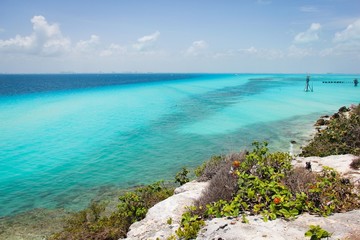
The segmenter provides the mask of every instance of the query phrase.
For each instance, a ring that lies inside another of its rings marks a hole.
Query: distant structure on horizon
[[[358,83],[358,79],[356,77],[354,80],[354,86],[357,87]]]
[[[306,83],[304,91],[307,92],[313,92],[313,86],[310,86],[309,81],[310,83],[310,77],[308,74],[306,78]]]

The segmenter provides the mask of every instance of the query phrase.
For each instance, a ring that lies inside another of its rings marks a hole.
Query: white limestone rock
[[[308,230],[310,225],[318,225],[329,232],[334,234],[328,240],[341,239],[351,239],[350,234],[351,233],[359,234],[360,214],[360,210],[357,210],[349,212],[343,213],[338,213],[325,218],[307,214],[303,214],[293,221],[286,221],[282,219],[277,219],[273,221],[264,222],[260,216],[252,216],[248,217],[249,223],[242,223],[240,219],[234,219],[216,218],[206,222],[206,226],[202,229],[198,235],[197,240],[214,239],[235,240],[286,240],[290,239],[297,240],[309,239],[304,237],[305,232]]]
[[[334,235],[330,239],[351,239],[354,237],[348,234],[352,233],[356,236],[360,235],[360,209],[345,213],[338,213],[325,218],[307,214],[303,214],[293,221],[286,221],[281,219],[265,222],[261,219],[261,216],[248,216],[249,224],[242,223],[240,218],[236,219],[216,218],[205,222],[206,224],[201,230],[197,238],[199,240],[212,239],[216,240],[220,239],[227,240],[245,240],[270,239],[268,240],[306,239],[303,234],[309,229],[309,225],[318,225]],[[175,233],[176,229],[178,229],[182,214],[186,210],[185,206],[191,206],[195,200],[201,196],[201,192],[208,186],[208,182],[197,182],[193,181],[182,186],[176,189],[173,196],[157,204],[148,211],[146,218],[139,222],[133,224],[130,228],[127,239],[165,239]],[[296,166],[305,167],[305,162],[311,162],[313,171],[321,171],[323,166],[328,166],[335,169],[346,177],[350,178],[355,182],[360,183],[360,171],[351,169],[349,165],[356,156],[348,154],[346,155],[340,155],[324,157],[298,157],[291,163]],[[171,218],[173,223],[170,226],[166,221]]]
[[[130,230],[127,235],[127,239],[165,239],[175,233],[179,226],[182,214],[186,211],[186,206],[191,206],[200,196],[202,191],[208,186],[208,182],[200,182],[192,181],[174,190],[174,195],[157,204],[150,208],[145,218],[142,220],[131,225]],[[170,226],[167,222],[171,217],[172,223]]]
[[[350,178],[354,183],[359,184],[360,182],[360,170],[355,170],[350,168],[350,165],[352,161],[356,158],[358,158],[356,156],[349,154],[345,154],[347,155],[335,155],[324,157],[298,157],[291,163],[295,166],[305,167],[305,162],[311,162],[312,170],[318,172],[320,172],[323,168],[323,166],[327,166],[333,168],[340,173],[345,177]]]

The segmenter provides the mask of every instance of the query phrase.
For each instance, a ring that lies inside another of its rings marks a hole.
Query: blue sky
[[[354,0],[222,0],[108,0],[104,1],[88,0],[0,0],[0,73],[46,73],[69,72],[200,72],[311,73],[360,73],[360,0]]]

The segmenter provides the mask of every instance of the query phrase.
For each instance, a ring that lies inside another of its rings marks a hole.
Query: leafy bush
[[[324,167],[321,173],[317,174],[317,179],[316,183],[308,186],[309,190],[308,191],[306,204],[309,212],[312,213],[321,215],[326,216],[336,212],[342,212],[360,208],[360,196],[355,193],[354,189],[354,185],[350,181],[346,181],[333,169],[328,167]]]
[[[237,175],[229,173],[230,169],[231,171],[232,163],[229,161],[225,161],[219,168],[216,175],[211,179],[209,183],[209,187],[204,191],[199,199],[195,203],[196,209],[199,210],[195,212],[198,214],[203,215],[206,208],[206,205],[217,201],[221,199],[228,201],[232,199],[234,195],[237,191]]]
[[[307,146],[302,149],[301,155],[306,157],[309,156],[318,156],[322,157],[332,155],[343,154],[352,153],[350,154],[360,155],[360,104],[356,106],[352,106],[349,115],[343,114],[338,113],[336,119],[335,117],[331,119],[327,127],[316,134],[314,138]]]
[[[332,234],[331,234],[325,230],[320,227],[319,225],[315,226],[314,225],[310,225],[310,227],[308,231],[305,234],[306,237],[310,237],[310,240],[319,240],[323,238],[326,238],[331,237]]]
[[[290,190],[293,194],[299,193],[302,192],[308,193],[308,189],[309,185],[314,184],[315,184],[316,180],[316,176],[317,174],[302,167],[296,167],[291,171],[284,177],[283,182]]]
[[[200,181],[208,181],[214,177],[218,172],[218,170],[222,168],[222,166],[227,165],[236,161],[240,162],[245,158],[246,153],[248,152],[245,151],[238,153],[233,153],[226,155],[218,155],[211,157],[211,159],[205,162],[201,165],[195,169],[195,175],[197,176],[197,180]]]
[[[279,217],[286,219],[292,219],[303,212],[307,212],[318,215],[327,216],[333,213],[347,211],[360,208],[360,196],[355,193],[354,186],[350,181],[346,181],[333,169],[325,167],[321,173],[310,172],[304,169],[293,169],[291,165],[291,157],[286,153],[268,153],[267,143],[262,144],[255,141],[253,150],[240,162],[236,163],[236,168],[229,163],[223,165],[211,180],[209,189],[199,201],[198,204],[182,216],[187,225],[181,225],[181,231],[177,233],[179,237],[190,236],[194,236],[194,232],[201,224],[196,219],[202,220],[206,218],[219,217],[237,217],[242,214],[245,223],[246,221],[246,214],[262,214],[264,221],[273,220]],[[219,197],[222,193],[220,188],[225,189],[224,186],[233,179],[237,180],[232,191],[226,192],[225,197]],[[212,188],[217,188],[215,192],[211,192]],[[215,183],[219,183],[218,187]]]
[[[205,225],[205,223],[200,216],[193,213],[194,209],[194,207],[190,207],[189,211],[183,214],[182,217],[181,221],[180,226],[176,231],[177,236],[183,239],[187,240],[196,238],[199,231],[201,227]]]
[[[112,222],[107,216],[102,216],[104,209],[104,205],[100,205],[96,203],[93,203],[86,209],[73,214],[66,222],[66,226],[64,228],[62,232],[56,233],[49,237],[50,240],[63,240],[67,239],[71,240],[94,239],[115,239],[119,236],[123,236],[127,233],[123,228],[119,222]]]
[[[161,201],[172,195],[173,189],[165,186],[161,181],[153,184],[137,188],[132,192],[128,192],[119,197],[120,202],[118,206],[118,209],[109,216],[105,216],[104,212],[105,206],[93,203],[89,208],[74,214],[67,222],[66,226],[62,232],[54,234],[49,238],[55,240],[66,239],[73,240],[90,239],[108,239],[106,240],[118,239],[121,237],[126,237],[126,234],[131,224],[144,218],[149,208]]]
[[[178,184],[182,185],[190,181],[187,175],[190,172],[186,169],[188,168],[183,167],[182,170],[177,173],[175,177],[175,183],[180,183]]]
[[[211,179],[217,172],[220,166],[225,163],[225,160],[224,156],[218,155],[220,156],[212,156],[211,159],[205,162],[201,165],[195,169],[195,175],[197,176],[197,180],[200,181],[207,181]]]

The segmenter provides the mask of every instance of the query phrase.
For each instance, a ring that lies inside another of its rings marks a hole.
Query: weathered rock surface
[[[303,214],[293,221],[286,221],[281,219],[265,222],[261,219],[261,216],[248,216],[249,224],[242,223],[240,219],[236,219],[216,218],[206,222],[206,226],[201,230],[198,236],[197,240],[210,239],[242,240],[273,239],[281,240],[294,239],[306,239],[303,234],[309,229],[309,225],[318,225],[334,235],[330,239],[355,239],[354,236],[360,236],[360,209],[345,213],[338,213],[325,218],[307,214]],[[357,157],[348,153],[347,155],[336,155],[325,157],[298,157],[291,163],[295,166],[305,167],[305,162],[311,162],[313,171],[321,171],[324,166],[332,167],[345,176],[353,181],[359,184],[360,180],[360,171],[351,169],[349,164]]]
[[[286,221],[281,219],[265,222],[261,219],[261,216],[248,216],[249,224],[242,223],[241,218],[234,219],[218,218],[206,221],[206,224],[199,233],[197,240],[213,239],[216,240],[246,240],[269,239],[280,240],[295,239],[309,239],[304,237],[304,233],[309,229],[309,225],[318,225],[334,235],[329,239],[360,239],[360,209],[345,213],[338,213],[326,218],[307,214],[303,214],[293,221]],[[179,226],[182,213],[185,211],[185,206],[190,206],[195,200],[199,198],[202,191],[207,187],[208,183],[202,182],[190,182],[175,190],[175,195],[157,204],[150,209],[145,219],[132,225],[128,234],[128,239],[165,239],[176,231]],[[305,162],[311,162],[313,171],[321,171],[323,166],[328,166],[334,168],[345,176],[356,182],[360,183],[360,171],[351,169],[349,165],[356,156],[348,154],[323,157],[298,157],[291,163],[296,166],[305,167]],[[172,218],[172,225],[167,223],[168,218]]]
[[[305,167],[305,163],[307,162],[311,162],[312,170],[318,172],[322,170],[324,165],[335,169],[344,175],[344,177],[349,178],[356,184],[360,184],[360,170],[355,170],[350,168],[350,165],[352,161],[356,158],[358,158],[356,156],[349,154],[345,154],[347,155],[335,155],[324,157],[298,157],[291,163],[295,166]]]
[[[310,239],[304,237],[305,232],[309,229],[309,225],[319,225],[324,229],[333,234],[329,240],[334,239],[354,239],[355,234],[359,234],[360,218],[360,210],[335,214],[326,218],[307,214],[300,215],[296,220],[290,221],[286,221],[281,219],[277,219],[273,221],[265,222],[262,220],[260,216],[254,216],[248,217],[249,223],[242,223],[240,219],[233,219],[217,218],[207,222],[205,227],[200,232],[197,238],[199,240],[211,239],[240,240],[289,240],[287,239],[297,240]]]
[[[178,229],[182,214],[186,211],[186,206],[191,206],[195,200],[199,198],[203,190],[208,186],[208,182],[200,182],[192,181],[176,189],[173,196],[170,197],[150,208],[144,220],[142,220],[131,225],[130,230],[127,235],[127,239],[165,239],[174,233]],[[169,224],[168,221],[171,217],[171,224]]]

